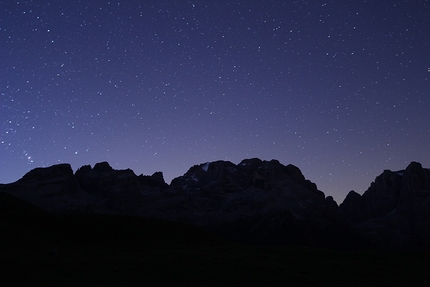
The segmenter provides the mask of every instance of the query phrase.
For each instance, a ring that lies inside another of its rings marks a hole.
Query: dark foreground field
[[[366,251],[336,251],[294,246],[268,247],[245,246],[227,242],[192,227],[171,222],[133,217],[99,215],[93,216],[73,215],[63,216],[47,214],[32,207],[11,208],[0,204],[0,274],[1,286],[331,286],[430,286],[430,266],[429,253],[422,252]]]

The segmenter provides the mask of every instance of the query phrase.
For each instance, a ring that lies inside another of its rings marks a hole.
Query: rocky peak
[[[378,176],[362,196],[351,191],[340,206],[339,211],[346,222],[352,223],[354,227],[373,241],[381,244],[387,247],[396,248],[422,247],[427,246],[430,241],[430,170],[422,168],[421,164],[416,162],[411,162],[405,170],[396,171],[384,170],[382,174]]]
[[[378,176],[368,189],[365,192],[362,197],[367,209],[367,213],[371,216],[377,216],[381,217],[387,214],[395,209],[398,203],[398,199],[402,189],[402,179],[401,172],[393,172],[389,170],[384,170],[382,174]]]
[[[153,175],[149,176],[141,174],[138,178],[139,178],[139,182],[144,185],[152,186],[156,186],[164,188],[167,188],[168,186],[164,179],[163,174],[162,172],[155,172]]]
[[[302,173],[300,169],[297,167],[291,164],[288,164],[284,169],[286,173],[287,174],[294,180],[298,182],[304,182],[305,180],[305,178]]]
[[[367,215],[366,209],[366,205],[361,195],[356,192],[352,189],[347,195],[343,202],[341,203],[339,207],[339,211],[342,215],[344,217],[345,221],[352,222],[358,222],[363,220]]]
[[[75,174],[77,180],[82,188],[86,191],[90,193],[94,193],[105,192],[120,183],[123,184],[128,181],[131,181],[137,179],[136,175],[131,169],[119,170],[115,170],[106,162],[96,163],[92,170],[90,166],[86,165],[78,169]]]
[[[73,176],[73,171],[70,164],[59,164],[47,167],[36,168],[25,174],[18,182],[23,183],[38,182],[48,180],[52,180],[56,178],[60,178],[69,177]]]
[[[257,158],[253,158],[249,159],[245,159],[241,161],[238,165],[244,167],[251,168],[249,169],[254,169],[260,166],[263,162],[261,159]]]
[[[174,179],[170,186],[165,183],[162,172],[157,172],[150,176],[136,175],[131,169],[115,170],[106,162],[97,163],[93,168],[87,164],[78,169],[74,176],[70,164],[60,164],[45,168],[35,168],[14,184],[0,185],[0,190],[32,203],[46,210],[54,212],[71,212],[131,214],[180,221],[204,227],[228,238],[248,239],[253,236],[260,239],[253,242],[291,243],[300,244],[299,237],[320,238],[321,233],[344,242],[349,229],[360,233],[365,237],[388,246],[428,246],[430,240],[430,170],[413,161],[405,170],[395,171],[386,170],[376,178],[363,195],[351,191],[339,207],[332,197],[325,197],[315,184],[306,179],[298,167],[290,164],[285,166],[276,160],[267,161],[254,158],[243,160],[237,165],[227,161],[208,162],[193,166],[184,175]],[[337,235],[324,233],[328,230],[337,230]],[[296,239],[291,239],[291,234],[300,234]]]
[[[177,178],[173,179],[171,185],[177,188],[190,188],[192,189],[201,188],[204,186],[210,186],[213,188],[223,185],[230,182],[230,175],[236,171],[236,166],[232,163],[228,161],[216,161],[214,162],[209,162],[197,165],[195,165],[188,170],[184,175]]]
[[[225,192],[232,192],[242,190],[251,185],[268,191],[277,185],[282,185],[287,181],[292,181],[312,191],[318,195],[324,198],[324,194],[318,190],[315,184],[305,178],[298,167],[291,165],[284,166],[278,160],[265,161],[255,158],[242,160],[237,166],[229,161],[221,161],[209,162],[193,166],[182,176],[174,179],[171,184],[177,188],[214,190],[222,190]]]
[[[157,182],[162,184],[166,184],[165,180],[164,179],[163,173],[158,171],[159,172],[156,172],[152,175],[151,176],[152,179]]]
[[[337,211],[338,207],[339,207],[337,203],[332,196],[327,196],[325,200],[326,202],[332,210]]]
[[[106,172],[113,171],[113,169],[109,164],[108,162],[99,162],[101,163],[96,163],[93,169],[98,172]]]
[[[80,198],[80,194],[82,191],[77,182],[73,174],[73,170],[69,164],[59,164],[48,167],[38,168],[33,169],[16,182],[4,186],[5,191],[19,198],[29,202],[49,211],[57,211],[66,209],[70,206],[75,206]],[[70,203],[69,199],[73,199],[74,203]],[[64,201],[58,200],[60,197]]]
[[[424,169],[420,163],[416,162],[411,162],[406,169],[403,178],[403,190],[406,192],[418,192],[426,190],[430,191],[430,169]]]

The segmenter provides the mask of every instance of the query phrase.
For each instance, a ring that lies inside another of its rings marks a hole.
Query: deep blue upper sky
[[[70,163],[75,170],[83,165],[107,161],[116,169],[132,168],[137,175],[163,171],[166,181],[185,173],[192,165],[215,160],[228,160],[238,164],[244,158],[278,159],[283,164],[294,164],[327,195],[341,201],[351,189],[362,193],[384,169],[403,170],[412,160],[430,166],[430,1],[161,1],[90,1],[7,1],[1,5],[0,24],[1,43],[0,183],[14,182],[32,168],[64,162]]]

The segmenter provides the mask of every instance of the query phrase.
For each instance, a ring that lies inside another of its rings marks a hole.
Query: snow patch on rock
[[[210,164],[211,163],[207,162],[202,166],[202,170],[206,172],[207,172]]]

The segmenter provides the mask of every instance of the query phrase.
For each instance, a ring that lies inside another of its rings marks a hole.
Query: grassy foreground
[[[189,226],[166,221],[133,217],[105,215],[91,215],[57,216],[36,212],[27,214],[19,212],[0,212],[0,278],[2,286],[269,286],[430,286],[430,266],[429,253],[423,252],[364,251],[337,251],[294,246],[268,247],[245,246],[227,242]]]

